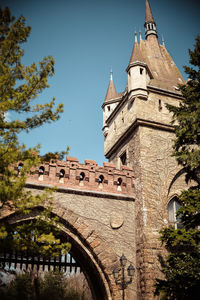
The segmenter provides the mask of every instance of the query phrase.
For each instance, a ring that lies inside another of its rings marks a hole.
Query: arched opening
[[[84,186],[85,173],[83,172],[81,172],[79,178],[79,184],[80,186]]]
[[[71,251],[71,253],[75,260],[81,268],[81,269],[84,274],[84,275],[87,280],[90,289],[92,294],[92,299],[95,300],[109,300],[105,286],[105,281],[104,283],[105,277],[103,280],[102,278],[97,267],[91,259],[87,252],[83,249],[77,241],[71,237],[68,236],[68,239],[72,246]]]
[[[99,187],[101,190],[103,188],[104,176],[102,175],[100,175],[98,179]]]
[[[92,300],[112,300],[109,284],[110,284],[106,274],[101,265],[100,261],[92,250],[91,246],[87,243],[85,239],[81,237],[81,236],[67,220],[67,218],[63,219],[59,218],[62,225],[61,234],[63,239],[71,243],[71,248],[70,253],[78,265],[81,269],[88,283],[88,285],[91,291],[92,296]],[[10,222],[13,222],[13,219],[16,223],[25,222],[23,216],[18,216],[20,217],[14,215],[10,215]],[[37,217],[37,208],[34,213],[31,217]]]
[[[121,185],[122,187],[122,178],[120,178],[122,177],[118,178],[117,183],[117,190],[120,191],[122,190]]]
[[[59,181],[60,183],[64,183],[65,170],[63,169],[61,169],[59,173]]]
[[[104,176],[102,175],[100,175],[98,180],[99,184],[102,184],[104,180]]]
[[[23,163],[19,163],[17,169],[18,174],[19,176],[22,166],[23,168]]]
[[[172,198],[168,204],[168,213],[169,221],[170,225],[174,226],[175,229],[182,228],[183,226],[181,222],[181,217],[176,215],[178,214],[177,213],[179,209],[181,206],[180,202],[179,202],[177,197],[176,196]]]
[[[42,181],[43,179],[45,169],[42,165],[41,167],[40,165],[39,172],[38,180]]]
[[[80,175],[80,181],[83,181],[85,177],[85,173],[83,172],[81,172]]]

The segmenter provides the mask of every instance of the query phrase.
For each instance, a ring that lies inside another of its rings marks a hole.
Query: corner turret
[[[110,75],[110,80],[106,95],[105,100],[106,103],[107,101],[117,97],[117,94],[115,86],[113,80],[113,73],[111,68]]]
[[[106,123],[106,121],[110,115],[117,105],[119,100],[118,97],[119,99],[113,80],[113,73],[111,69],[110,74],[110,79],[106,95],[104,102],[102,106],[103,110],[103,133],[106,138],[108,131],[108,127]]]
[[[137,38],[137,34],[135,31],[135,41],[129,64],[126,70],[128,74],[128,87],[129,99],[136,97],[136,96],[140,98],[147,99],[147,85],[152,77],[152,76],[144,59],[142,55],[140,47],[140,42],[138,45]],[[140,37],[140,41],[141,43],[141,39]]]

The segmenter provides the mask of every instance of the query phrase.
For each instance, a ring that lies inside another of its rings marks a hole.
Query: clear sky
[[[81,163],[86,159],[95,159],[100,166],[105,161],[103,144],[104,140],[102,132],[102,111],[101,106],[105,97],[110,75],[110,69],[113,69],[113,77],[117,92],[122,92],[125,88],[127,80],[126,68],[130,58],[134,41],[134,31],[142,30],[142,35],[144,40],[145,0],[8,0],[0,0],[2,7],[8,6],[16,17],[22,14],[27,18],[27,25],[32,26],[32,32],[25,46],[25,55],[23,61],[26,65],[39,61],[45,56],[52,55],[56,60],[55,75],[49,82],[51,87],[39,95],[39,101],[44,102],[56,97],[58,103],[64,103],[65,110],[60,120],[55,123],[44,125],[41,129],[36,129],[27,135],[22,135],[21,140],[29,147],[34,146],[38,143],[42,144],[41,153],[64,150],[68,144],[71,149],[69,155],[78,158]],[[200,34],[200,0],[149,0],[160,38],[164,36],[166,47],[185,78],[182,66],[188,63],[188,48],[193,48],[197,34]]]

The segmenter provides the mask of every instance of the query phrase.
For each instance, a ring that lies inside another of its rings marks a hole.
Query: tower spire
[[[154,22],[155,23],[151,10],[150,5],[148,0],[146,0],[145,7],[146,8],[145,11],[145,22]]]
[[[140,28],[139,33],[139,41],[143,40],[142,39],[142,33]]]
[[[136,62],[145,63],[140,50],[139,44],[136,42],[134,45],[134,46],[131,56],[129,63],[128,69],[130,65],[136,63]]]
[[[146,40],[149,35],[155,35],[157,37],[156,23],[155,23],[150,6],[149,2],[150,1],[146,0],[145,7],[145,22],[144,26],[145,28]]]
[[[165,41],[163,35],[162,36],[162,45],[165,46]]]
[[[135,29],[135,43],[137,43],[137,33]]]
[[[113,80],[113,73],[111,68],[110,73],[110,80],[107,91],[105,99],[105,101],[112,99],[117,97],[117,94],[115,86]]]
[[[110,80],[113,80],[113,72],[111,67],[110,74]]]

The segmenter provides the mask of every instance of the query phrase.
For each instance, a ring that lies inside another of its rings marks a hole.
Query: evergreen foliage
[[[45,273],[44,279],[43,281],[40,277],[40,299],[43,300],[53,299],[62,300],[66,300],[65,293],[66,295],[66,278],[65,278],[63,273],[58,271],[54,272],[50,271],[47,273]]]
[[[193,51],[189,49],[190,63],[193,67],[185,66],[185,72],[189,75],[189,79],[185,85],[181,85],[180,89],[184,97],[179,106],[168,105],[169,111],[173,113],[173,122],[175,125],[175,130],[176,138],[174,144],[173,156],[175,156],[179,165],[184,168],[186,175],[186,182],[190,184],[189,190],[183,190],[178,199],[182,205],[177,214],[181,219],[183,226],[180,230],[172,227],[164,228],[161,232],[161,240],[168,251],[167,259],[163,263],[163,270],[166,280],[157,279],[155,294],[162,296],[161,299],[187,300],[192,299],[199,299],[200,291],[200,170],[200,80],[200,35],[196,39],[196,43]]]
[[[0,295],[2,300],[32,300],[32,296],[33,292],[32,284],[30,275],[27,273],[19,275],[13,280],[12,280],[8,287],[5,288],[0,291]]]
[[[76,282],[77,288],[75,285],[73,286],[70,285],[70,277],[68,278],[63,272],[57,271],[50,271],[44,274],[41,274],[36,276],[32,273],[27,272],[22,274],[18,274],[8,285],[0,290],[0,296],[1,300],[55,300],[89,300],[92,298],[90,293],[85,293],[84,287],[78,287],[79,283],[79,277],[76,278]]]
[[[32,149],[26,149],[26,146],[19,143],[18,138],[19,134],[24,131],[27,132],[44,124],[58,120],[63,109],[63,105],[59,104],[56,108],[54,97],[50,102],[43,104],[37,103],[37,97],[44,89],[49,87],[48,80],[54,73],[54,60],[52,56],[46,57],[37,64],[33,63],[29,66],[24,66],[22,60],[24,52],[23,45],[26,42],[31,30],[31,28],[25,24],[25,18],[22,16],[15,20],[10,11],[7,7],[4,9],[0,8],[0,212],[3,217],[9,211],[24,215],[24,219],[30,220],[30,222],[19,223],[15,225],[10,224],[5,218],[0,220],[0,249],[6,248],[33,252],[44,255],[57,255],[63,251],[68,251],[69,247],[69,243],[62,243],[59,237],[59,226],[58,219],[51,215],[52,196],[53,190],[38,194],[33,194],[25,188],[26,178],[32,167],[38,166],[43,160],[38,155],[39,145]],[[35,207],[44,207],[45,203],[45,210],[40,208],[40,213],[34,220],[29,217]],[[65,155],[67,151],[54,154],[48,154],[48,159],[60,155]],[[16,168],[17,167],[20,161],[20,166]]]

